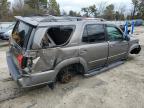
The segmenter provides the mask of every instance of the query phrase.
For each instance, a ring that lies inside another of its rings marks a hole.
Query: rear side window
[[[105,41],[105,34],[104,25],[98,24],[94,24],[90,25],[86,25],[86,27],[84,29],[82,40],[84,42],[91,42],[89,43],[94,42],[100,42]]]
[[[47,32],[48,33],[48,37],[49,35],[50,37],[56,45],[61,45],[66,43],[69,39],[71,35],[74,30],[75,26],[57,26],[53,27],[50,27]]]
[[[18,21],[16,24],[16,26],[14,28],[12,35],[12,37],[15,41],[20,47],[26,47],[30,34],[32,30],[32,26],[30,26],[30,25],[23,22]]]

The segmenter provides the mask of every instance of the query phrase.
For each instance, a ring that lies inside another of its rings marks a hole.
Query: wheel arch
[[[129,54],[135,54],[132,52],[136,49],[139,49],[139,51],[135,53],[138,54],[140,52],[141,48],[142,47],[138,44],[135,44],[131,46],[129,50]]]
[[[57,76],[61,69],[62,69],[67,66],[75,64],[81,64],[82,68],[83,66],[84,72],[84,73],[87,72],[88,68],[87,70],[87,65],[85,60],[79,57],[75,57],[77,58],[72,58],[64,60],[58,64],[56,66],[54,70],[55,70],[55,78]]]

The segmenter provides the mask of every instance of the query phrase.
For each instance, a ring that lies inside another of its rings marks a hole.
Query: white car
[[[8,30],[7,32],[3,33],[4,34],[0,37],[3,38],[1,39],[8,40],[12,33],[12,29]]]

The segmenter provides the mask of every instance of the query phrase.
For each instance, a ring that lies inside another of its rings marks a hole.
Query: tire
[[[57,80],[64,84],[69,83],[71,80],[73,75],[69,67],[66,67],[62,69],[59,73],[57,78],[59,79]]]

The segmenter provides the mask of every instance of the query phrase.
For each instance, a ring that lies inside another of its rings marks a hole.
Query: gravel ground
[[[0,108],[144,108],[144,53],[144,27],[136,27],[135,37],[139,38],[142,46],[142,50],[140,54],[136,55],[130,55],[128,60],[123,64],[115,68],[95,76],[87,78],[80,76],[75,77],[70,83],[66,84],[61,84],[57,83],[54,89],[55,90],[52,90],[48,87],[47,86],[31,90],[22,90],[18,87],[14,81],[12,81],[8,73],[7,65],[6,63],[5,52],[8,48],[7,47],[1,48],[0,49],[0,58],[1,62],[0,67]]]

